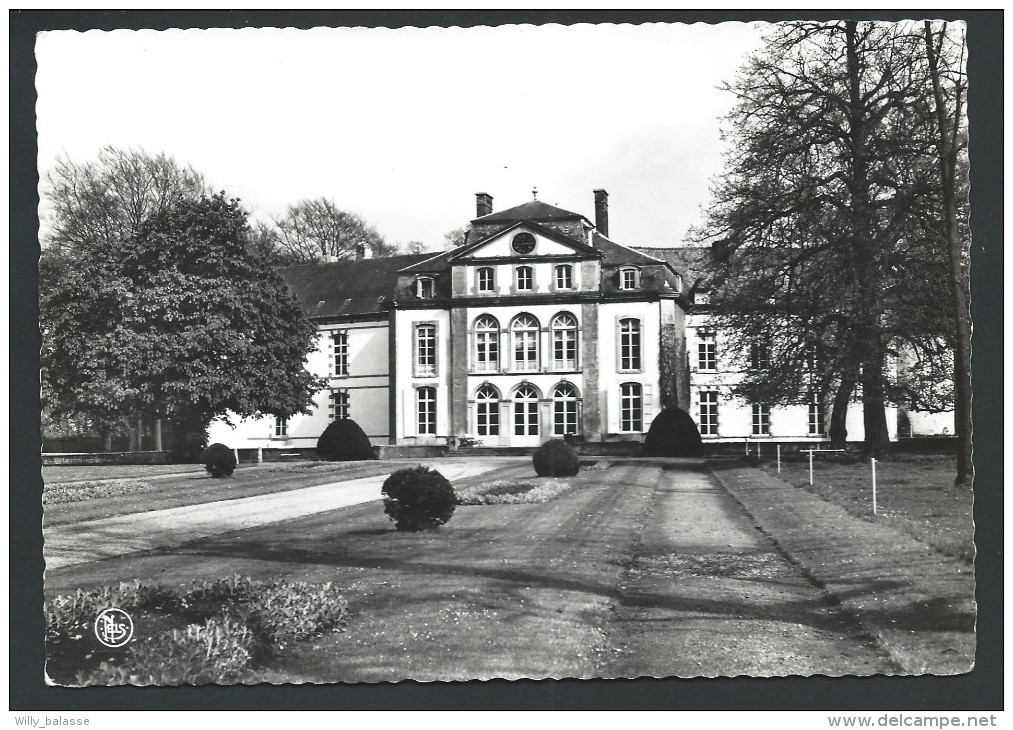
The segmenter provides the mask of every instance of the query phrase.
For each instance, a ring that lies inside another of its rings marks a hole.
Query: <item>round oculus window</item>
[[[522,255],[528,254],[532,252],[535,246],[535,239],[533,235],[527,232],[523,232],[516,235],[512,241],[512,247],[515,252]]]

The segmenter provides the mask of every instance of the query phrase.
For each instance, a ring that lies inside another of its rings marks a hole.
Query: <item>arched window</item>
[[[514,320],[511,328],[513,341],[514,365],[514,371],[537,371],[539,367],[538,341],[539,337],[539,323],[534,317],[528,314],[521,314]]]
[[[619,323],[620,347],[620,371],[641,371],[641,322],[636,319],[622,319]]]
[[[539,432],[538,404],[539,396],[538,391],[529,384],[522,384],[515,392],[513,397],[514,419],[514,434],[518,436],[537,436]]]
[[[577,368],[577,323],[575,318],[567,313],[560,313],[553,319],[551,324],[553,348],[553,368],[557,370],[572,370]]]
[[[479,372],[498,372],[499,364],[498,350],[499,346],[499,325],[496,319],[488,315],[483,315],[476,320],[474,328],[475,348],[475,370]]]
[[[643,428],[643,394],[642,386],[637,383],[623,383],[620,390],[620,432],[641,432]]]
[[[519,291],[533,290],[533,270],[531,266],[520,266],[515,269],[516,275],[516,289]]]
[[[500,394],[492,385],[482,385],[476,393],[476,433],[480,436],[499,436]]]
[[[479,292],[492,292],[495,288],[495,284],[494,269],[490,267],[482,267],[477,270],[477,287]]]
[[[555,436],[562,436],[579,433],[578,416],[578,405],[579,395],[577,390],[571,383],[562,382],[555,388],[552,395],[553,403],[553,432]]]

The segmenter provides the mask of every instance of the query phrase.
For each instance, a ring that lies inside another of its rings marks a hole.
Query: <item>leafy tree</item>
[[[834,390],[831,437],[842,441],[843,411],[856,390],[862,397],[867,453],[877,455],[889,446],[884,407],[903,385],[889,376],[895,359],[912,350],[922,363],[944,364],[935,354],[948,333],[939,302],[925,282],[945,280],[945,260],[939,256],[939,239],[927,223],[938,215],[938,185],[932,175],[932,143],[920,110],[925,104],[926,79],[913,26],[845,21],[829,23],[791,22],[778,27],[729,88],[739,100],[729,119],[726,171],[718,183],[706,231],[726,242],[712,274],[719,285],[712,299],[749,374],[739,391],[753,399],[795,402]]]
[[[425,252],[427,248],[425,244],[419,241],[411,241],[401,246],[405,254],[421,254]]]
[[[146,219],[172,205],[181,197],[195,199],[209,191],[203,177],[190,166],[182,166],[171,157],[163,154],[153,155],[141,150],[123,149],[108,146],[100,150],[96,160],[78,164],[61,156],[44,176],[43,197],[43,245],[52,252],[72,255],[125,240],[135,234]]]
[[[294,262],[302,264],[319,262],[331,259],[360,259],[368,251],[372,257],[390,256],[396,254],[396,246],[387,243],[379,232],[356,215],[338,209],[332,200],[325,198],[303,200],[288,207],[285,216],[275,219],[278,233],[278,244],[283,253]]]
[[[181,199],[150,217],[132,239],[79,255],[73,268],[44,267],[41,305],[44,337],[43,374],[45,388],[59,408],[113,417],[124,412],[172,422],[179,432],[205,429],[212,418],[231,412],[240,416],[285,415],[307,411],[320,384],[304,367],[304,359],[314,345],[315,329],[265,257],[251,250],[246,215],[239,203],[220,194],[195,200]]]

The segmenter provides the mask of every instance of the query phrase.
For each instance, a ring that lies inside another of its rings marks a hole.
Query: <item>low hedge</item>
[[[391,474],[385,481],[382,487],[384,511],[395,523],[396,530],[407,531],[417,531],[434,529],[446,523],[452,516],[455,510],[456,496],[453,488],[449,481],[439,472],[420,465],[419,467],[399,470]]]
[[[577,475],[580,470],[580,459],[575,449],[562,440],[554,439],[546,442],[539,447],[533,455],[533,466],[538,475],[544,477],[565,477]]]

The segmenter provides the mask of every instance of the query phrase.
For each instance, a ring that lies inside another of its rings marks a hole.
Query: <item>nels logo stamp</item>
[[[128,643],[133,633],[133,624],[129,615],[123,610],[116,608],[107,608],[98,615],[95,624],[95,634],[99,641],[104,645],[111,648],[119,648]]]

